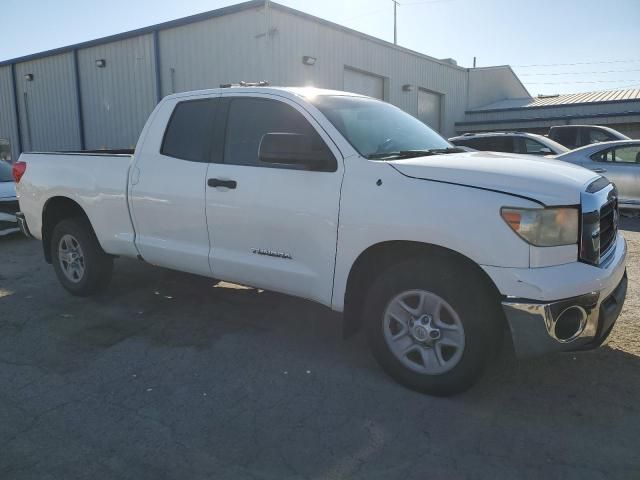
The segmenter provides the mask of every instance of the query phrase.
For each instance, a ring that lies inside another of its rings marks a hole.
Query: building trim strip
[[[15,65],[11,64],[11,77],[13,100],[13,107],[15,118],[16,129],[17,137],[17,142],[18,156],[23,152],[22,143],[22,137],[20,121],[19,108]]]
[[[466,114],[481,114],[514,111],[536,111],[540,109],[566,108],[590,106],[598,107],[602,105],[607,105],[625,103],[633,103],[640,102],[640,99],[623,99],[621,100],[612,100],[593,102],[582,102],[558,104],[533,106],[511,107],[499,108],[495,109],[469,110],[465,111]]]
[[[73,49],[73,62],[74,76],[76,100],[77,113],[78,117],[78,127],[80,142],[80,149],[84,151],[86,147],[84,121],[81,86],[78,59],[78,49]]]
[[[155,62],[155,77],[156,99],[159,104],[162,98],[162,90],[161,67],[161,60],[159,40],[159,33],[157,30],[153,32],[154,64]]]
[[[582,119],[592,118],[615,117],[640,116],[640,111],[627,111],[629,112],[611,113],[601,113],[593,114],[573,115],[526,118],[504,119],[492,120],[456,122],[454,126],[472,126],[498,124],[521,123],[547,121]]]

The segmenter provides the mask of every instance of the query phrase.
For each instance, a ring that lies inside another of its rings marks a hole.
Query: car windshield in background
[[[12,166],[8,163],[6,161],[0,160],[0,182],[11,182],[13,181],[12,172]]]
[[[319,95],[310,100],[364,158],[379,159],[416,156],[420,154],[451,153],[457,151],[437,133],[416,118],[396,107],[384,102],[368,98],[348,96]]]

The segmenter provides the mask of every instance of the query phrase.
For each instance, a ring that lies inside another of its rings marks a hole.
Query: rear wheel
[[[113,258],[102,250],[88,221],[82,218],[71,218],[62,221],[56,225],[53,231],[51,243],[51,258],[57,276],[64,288],[74,295],[87,296],[98,292],[107,286],[111,278],[113,267]]]
[[[481,374],[492,352],[496,350],[502,337],[498,303],[478,274],[467,267],[459,267],[439,258],[433,261],[413,260],[396,265],[381,274],[375,281],[368,293],[365,311],[369,342],[374,356],[383,369],[398,382],[414,390],[433,395],[445,396],[459,393],[471,387]]]

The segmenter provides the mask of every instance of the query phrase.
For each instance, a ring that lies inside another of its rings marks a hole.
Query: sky
[[[476,56],[478,66],[511,65],[532,95],[581,92],[622,88],[640,88],[640,0],[401,0],[398,9],[398,45],[438,58],[453,58],[463,67],[471,67]],[[2,5],[2,33],[0,37],[0,61],[130,30],[237,3],[236,0],[5,0],[0,0]],[[393,41],[393,0],[280,0],[279,3],[389,41]]]

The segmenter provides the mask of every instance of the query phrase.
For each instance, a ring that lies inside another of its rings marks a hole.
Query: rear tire
[[[495,294],[481,275],[462,262],[443,256],[432,259],[414,259],[394,265],[379,275],[368,291],[364,312],[364,318],[373,355],[385,372],[402,385],[419,392],[437,396],[448,396],[463,392],[472,386],[481,375],[492,354],[498,350],[502,337],[500,304]]]
[[[89,222],[85,218],[77,217],[63,220],[54,227],[51,242],[51,256],[54,269],[59,280],[63,287],[72,294],[78,296],[88,296],[96,293],[106,288],[111,278],[113,269],[113,257],[105,253],[102,249]]]

